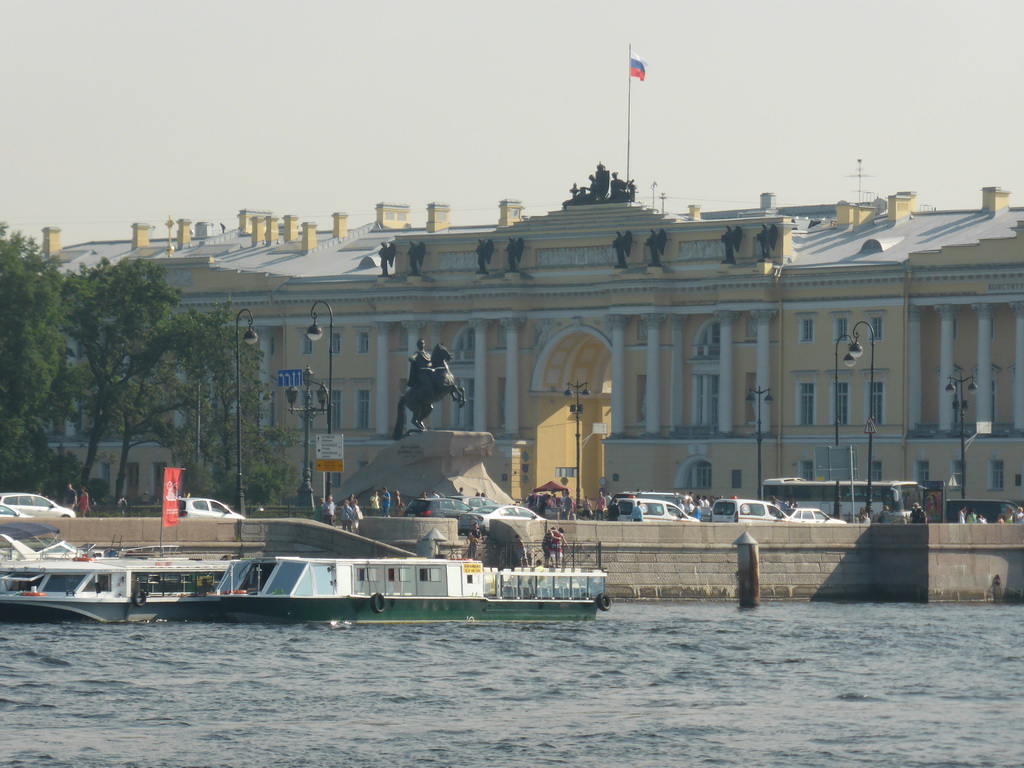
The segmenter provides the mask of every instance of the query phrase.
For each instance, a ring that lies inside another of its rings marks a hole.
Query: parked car
[[[0,493],[0,504],[4,505],[31,517],[55,517],[72,518],[76,517],[75,511],[57,504],[40,495],[12,492]]]
[[[213,499],[185,497],[187,498],[179,498],[179,517],[192,518],[219,518],[244,519],[244,516],[232,510],[224,504]]]
[[[468,504],[451,498],[436,498],[421,498],[410,501],[406,507],[406,515],[418,517],[445,517],[458,518],[461,514],[473,510]]]
[[[636,504],[643,504],[645,508],[644,515],[644,522],[674,522],[699,523],[700,521],[684,512],[681,507],[663,500],[644,496],[620,495],[616,498],[619,510],[619,521],[630,521]]]
[[[0,517],[9,518],[18,518],[29,517],[26,514],[6,505],[0,504]]]
[[[823,524],[846,524],[846,522],[840,519],[831,517],[820,510],[815,508],[804,508],[798,507],[785,514],[781,522],[798,523]]]
[[[477,496],[451,496],[453,497],[448,497],[464,503],[473,508],[500,506],[500,502],[485,497]]]
[[[459,515],[458,532],[463,535],[469,532],[475,521],[485,533],[489,530],[489,523],[494,520],[509,521],[519,521],[544,520],[546,519],[529,509],[518,505],[498,505],[500,506],[481,507]]]
[[[750,499],[725,498],[716,500],[712,508],[711,517],[711,522],[776,522],[783,518],[784,514],[778,506],[764,501]]]

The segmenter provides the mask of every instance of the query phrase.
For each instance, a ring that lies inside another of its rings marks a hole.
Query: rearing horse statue
[[[430,366],[422,369],[416,386],[408,388],[398,401],[396,424],[392,435],[394,440],[398,440],[413,431],[426,432],[427,428],[422,421],[431,414],[434,405],[449,394],[460,408],[466,404],[465,390],[457,385],[448,364],[452,357],[451,353],[441,344],[435,344],[430,360]],[[410,411],[412,430],[405,432],[406,408]]]

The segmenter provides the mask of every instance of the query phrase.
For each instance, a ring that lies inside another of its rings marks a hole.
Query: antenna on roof
[[[859,158],[857,160],[857,173],[847,175],[848,178],[856,177],[858,180],[858,203],[866,202],[865,194],[869,197],[873,194],[869,192],[865,193],[862,188],[862,182],[863,178],[873,178],[873,175],[863,173],[863,160]]]

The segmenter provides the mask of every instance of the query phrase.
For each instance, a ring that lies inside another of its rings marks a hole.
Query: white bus
[[[831,516],[853,522],[867,502],[867,481],[811,481],[798,478],[778,478],[764,480],[762,498],[769,501],[790,502],[803,507],[816,507]],[[914,481],[882,481],[871,482],[872,508],[872,520],[899,521],[909,521],[911,508],[915,503],[924,506],[924,489]],[[838,484],[839,510],[835,510]],[[851,503],[851,488],[854,499]]]

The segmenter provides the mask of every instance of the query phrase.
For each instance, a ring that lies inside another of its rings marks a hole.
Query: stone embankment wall
[[[582,567],[599,566],[609,573],[608,593],[619,598],[736,599],[737,552],[734,543],[745,530],[758,542],[761,568],[760,582],[762,599],[824,599],[933,601],[1020,600],[1024,594],[1024,525],[888,525],[686,524],[560,521],[570,543],[570,556]],[[179,544],[184,552],[235,555],[262,552],[279,555],[360,557],[401,556],[421,551],[424,537],[438,539],[432,550],[443,556],[459,556],[463,550],[454,519],[406,518],[366,518],[356,535],[303,519],[189,520],[163,531],[164,544]],[[160,543],[159,518],[92,518],[51,521],[71,543],[119,548]],[[493,525],[486,556],[498,563],[506,544],[518,532],[528,544],[532,557],[539,557],[544,522]]]

